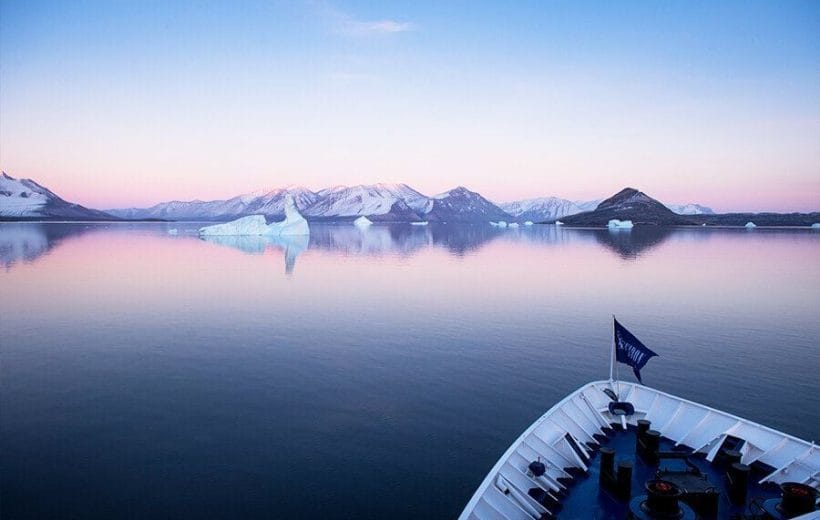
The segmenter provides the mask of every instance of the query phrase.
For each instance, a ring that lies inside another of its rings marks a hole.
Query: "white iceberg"
[[[360,228],[364,228],[368,227],[373,224],[373,222],[365,216],[361,216],[354,220],[353,224],[358,227]]]
[[[745,228],[750,229],[756,228],[757,226],[757,225],[750,221],[745,224]]]
[[[633,228],[633,222],[630,220],[626,220],[622,221],[617,219],[613,219],[608,221],[607,227],[610,229],[629,229]]]
[[[820,223],[815,223],[811,225],[811,229],[820,229]]]
[[[176,235],[178,234],[178,230],[176,228],[172,228],[167,231],[168,236],[169,235]]]
[[[498,223],[493,221],[490,221],[490,224],[495,227],[498,227]]]
[[[508,225],[506,221],[505,221],[502,220],[497,222],[497,226],[502,228],[506,228]]]
[[[267,224],[264,215],[254,215],[243,217],[227,223],[203,227],[199,231],[200,236],[269,236],[273,237],[309,235],[310,231],[307,222],[297,209],[292,196],[287,195],[284,203],[285,216],[284,220]]]
[[[530,220],[524,222],[525,227],[526,226],[530,226],[534,225],[533,221],[528,221]]]
[[[519,226],[519,224],[514,222],[509,224],[508,227],[513,228],[518,228]]]
[[[559,220],[557,220],[556,222],[555,220],[555,225],[557,226],[561,226],[565,224]]]
[[[421,221],[419,222],[411,222],[411,225],[418,226],[427,226],[429,223],[429,221]]]

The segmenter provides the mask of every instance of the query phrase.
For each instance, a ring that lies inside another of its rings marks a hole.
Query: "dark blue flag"
[[[615,319],[614,322],[614,332],[616,356],[617,361],[631,366],[638,381],[642,383],[640,373],[640,369],[647,363],[649,359],[658,355],[647,347]]]

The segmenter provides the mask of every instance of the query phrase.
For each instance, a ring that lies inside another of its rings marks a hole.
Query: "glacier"
[[[261,215],[252,215],[240,218],[230,222],[203,227],[199,231],[200,236],[273,236],[271,237],[309,235],[310,231],[308,223],[296,207],[293,196],[289,194],[285,197],[284,208],[285,216],[284,220],[267,224],[265,217]]]

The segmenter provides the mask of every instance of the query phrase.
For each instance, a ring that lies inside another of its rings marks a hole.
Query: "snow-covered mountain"
[[[540,197],[499,204],[499,207],[519,220],[538,222],[548,221],[594,209],[600,202],[600,200],[588,201],[573,201],[557,197]]]
[[[516,220],[512,216],[479,194],[471,191],[464,187],[458,187],[446,192],[435,196],[432,200],[432,205],[425,215],[425,220],[439,222],[486,222],[503,220],[508,221]]]
[[[375,185],[337,186],[319,191],[317,195],[317,202],[305,210],[305,215],[314,219],[320,219],[355,218],[361,216],[366,216],[373,221],[416,221],[420,220],[419,214],[423,214],[430,204],[430,199],[405,184],[373,184]]]
[[[0,175],[0,218],[13,219],[48,219],[113,220],[112,216],[101,211],[86,208],[80,205],[68,202],[61,198],[53,192],[30,179],[16,179],[3,172]]]
[[[712,215],[716,213],[711,208],[693,203],[688,204],[665,204],[665,206],[674,212],[680,215]]]
[[[586,201],[573,201],[557,197],[542,197],[538,198],[527,199],[498,204],[503,210],[520,220],[538,222],[554,220],[563,217],[594,210],[603,201],[599,199]],[[692,203],[688,204],[664,204],[667,208],[680,215],[710,215],[715,213],[712,209],[698,204]]]
[[[120,218],[133,219],[145,219],[150,218],[176,220],[199,220],[206,221],[229,220],[244,216],[255,214],[262,214],[272,218],[278,218],[284,216],[284,203],[286,195],[290,194],[293,198],[298,209],[303,211],[312,206],[318,199],[318,194],[297,185],[265,192],[256,192],[237,196],[229,199],[209,201],[174,201],[161,203],[148,208],[111,209],[107,212]]]

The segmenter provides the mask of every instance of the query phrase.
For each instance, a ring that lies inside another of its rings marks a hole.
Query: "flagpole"
[[[610,365],[610,371],[609,378],[610,382],[614,382],[614,373],[616,366],[616,343],[614,323],[615,323],[615,317],[613,313],[612,317],[613,321],[613,330],[611,346]]]
[[[614,324],[615,324],[615,318],[614,314],[612,315],[613,321],[613,331],[611,349],[610,376],[610,383],[615,382],[615,390],[616,396],[620,397],[619,386],[618,382],[619,376],[618,369],[616,361],[616,336]]]

